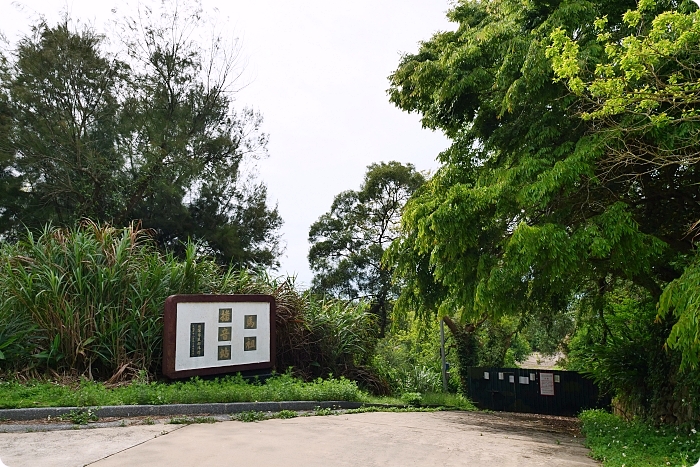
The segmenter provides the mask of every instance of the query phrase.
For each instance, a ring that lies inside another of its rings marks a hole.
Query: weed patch
[[[243,422],[256,422],[266,420],[270,418],[265,412],[259,411],[247,411],[231,415],[232,420],[237,420]]]
[[[68,414],[61,416],[61,419],[70,421],[74,424],[79,425],[86,425],[90,422],[96,422],[99,418],[96,414],[97,408],[89,408],[87,409],[79,409],[73,410]]]
[[[422,401],[422,397],[421,393],[417,392],[408,392],[410,393],[405,393],[401,395],[401,399],[404,404],[411,406],[420,406]]]
[[[180,417],[174,417],[169,420],[168,424],[183,424],[190,425],[188,424],[215,423],[216,419],[212,417],[193,417],[184,416]]]
[[[291,410],[281,410],[281,411],[275,414],[275,418],[283,419],[287,419],[294,418],[298,416],[298,412]]]
[[[314,415],[317,416],[324,416],[328,415],[337,414],[332,408],[327,408],[315,407],[314,411]]]

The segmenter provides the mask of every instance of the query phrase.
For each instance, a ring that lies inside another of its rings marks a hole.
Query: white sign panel
[[[554,383],[554,375],[551,373],[540,373],[540,395],[555,396]]]
[[[262,295],[177,295],[167,298],[165,307],[164,332],[163,374],[171,378],[223,373],[266,368],[271,368],[274,364],[274,338],[275,303],[273,297]]]
[[[175,366],[176,371],[206,367],[217,367],[265,362],[270,360],[270,303],[261,303],[212,302],[214,303],[177,303],[177,324]]]

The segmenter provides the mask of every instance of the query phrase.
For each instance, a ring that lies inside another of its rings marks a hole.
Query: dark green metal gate
[[[469,397],[476,403],[479,408],[500,411],[532,413],[553,415],[574,416],[584,409],[609,407],[611,399],[601,396],[595,383],[576,372],[511,368],[499,368],[471,367],[468,374]]]

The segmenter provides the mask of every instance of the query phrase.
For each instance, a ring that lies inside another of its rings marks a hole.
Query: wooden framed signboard
[[[209,375],[270,368],[274,367],[275,345],[275,298],[268,295],[174,295],[167,298],[165,302],[163,349],[163,372],[165,376],[172,379],[201,375]]]

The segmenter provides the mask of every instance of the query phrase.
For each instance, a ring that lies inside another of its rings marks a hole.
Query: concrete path
[[[254,423],[231,421],[212,424],[176,425],[147,425],[38,433],[0,433],[0,458],[8,467],[41,466],[70,467],[88,465],[100,467],[121,466],[247,466],[256,465],[268,467],[323,466],[453,466],[524,467],[539,466],[578,467],[599,465],[587,456],[587,451],[569,427],[537,419],[509,414],[490,414],[467,412],[435,412],[431,413],[376,413],[270,420]]]

